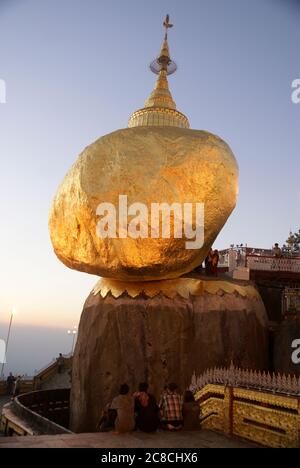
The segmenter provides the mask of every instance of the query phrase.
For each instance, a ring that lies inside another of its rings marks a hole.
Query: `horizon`
[[[47,224],[50,206],[58,187],[66,173],[84,148],[103,135],[125,127],[132,112],[141,107],[153,89],[156,79],[147,66],[158,54],[164,34],[162,23],[167,12],[174,26],[168,35],[171,56],[178,65],[178,72],[169,78],[170,88],[178,109],[189,117],[191,128],[204,129],[218,135],[228,143],[236,157],[240,170],[238,204],[213,245],[220,250],[242,243],[251,247],[270,249],[276,242],[285,243],[290,230],[296,231],[300,228],[299,216],[300,192],[298,179],[300,171],[299,142],[300,105],[292,102],[292,81],[300,77],[298,54],[300,9],[294,1],[228,0],[225,7],[223,0],[191,1],[188,5],[168,0],[162,5],[156,0],[150,4],[133,0],[129,3],[115,0],[108,3],[91,0],[87,4],[79,0],[44,0],[43,5],[35,0],[0,1],[0,78],[6,82],[6,103],[0,104],[0,151],[2,164],[0,191],[2,198],[0,213],[2,222],[0,234],[1,256],[0,338],[5,337],[11,311],[14,306],[19,312],[12,325],[20,341],[12,340],[12,363],[24,344],[23,337],[30,336],[26,360],[41,360],[30,350],[34,343],[44,343],[33,336],[42,327],[45,346],[50,354],[56,348],[51,343],[53,330],[62,332],[78,324],[85,300],[99,278],[68,269],[56,258],[51,245]],[[57,331],[59,344],[68,347],[67,337]],[[21,336],[19,328],[29,327],[32,333]]]
[[[25,374],[29,377],[33,376],[57,357],[61,351],[65,356],[71,352],[72,344],[72,339],[67,333],[67,328],[14,323],[12,327],[7,354],[7,362],[4,367],[4,376],[6,376],[11,372],[15,375],[21,375]],[[7,323],[0,323],[0,337],[6,337],[7,333]]]

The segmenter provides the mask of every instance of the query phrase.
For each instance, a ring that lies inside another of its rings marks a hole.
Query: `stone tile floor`
[[[175,433],[161,432],[151,434],[147,434],[140,432],[136,432],[128,434],[115,435],[111,433],[93,433],[44,436],[6,437],[0,439],[0,449],[5,448],[141,448],[225,448],[254,448],[258,446],[250,442],[229,438],[222,434],[206,430],[202,430],[197,432],[179,432]]]

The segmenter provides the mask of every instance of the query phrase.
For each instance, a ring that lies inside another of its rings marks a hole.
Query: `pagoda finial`
[[[150,68],[153,73],[158,74],[163,70],[165,70],[167,75],[169,75],[175,72],[177,68],[176,63],[171,60],[170,55],[168,41],[168,29],[174,26],[170,23],[170,19],[168,13],[162,25],[165,27],[165,34],[163,42],[159,56],[150,64]]]
[[[155,87],[150,96],[146,101],[143,109],[140,109],[132,114],[129,120],[129,127],[140,126],[160,125],[161,126],[176,126],[185,128],[189,128],[189,123],[187,118],[183,114],[176,110],[176,104],[172,97],[169,87],[167,76],[175,72],[177,68],[177,66],[175,62],[171,60],[168,42],[168,29],[174,26],[170,21],[169,15],[167,14],[163,24],[165,31],[164,39],[159,56],[149,65],[152,72],[158,75]]]
[[[163,27],[164,26],[166,30],[165,35],[165,40],[167,40],[168,30],[168,29],[173,27],[173,23],[172,25],[169,20],[170,20],[169,15],[170,14],[167,14],[165,19],[163,23]]]

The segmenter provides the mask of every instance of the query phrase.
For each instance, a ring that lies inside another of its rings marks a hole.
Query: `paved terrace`
[[[128,434],[115,435],[111,433],[96,433],[74,434],[47,436],[5,437],[0,439],[0,449],[5,448],[141,448],[234,448],[254,448],[258,446],[249,442],[236,439],[230,438],[218,433],[206,430],[194,432],[179,432],[175,433],[165,432],[160,432],[151,434],[147,434],[140,432],[135,432]]]

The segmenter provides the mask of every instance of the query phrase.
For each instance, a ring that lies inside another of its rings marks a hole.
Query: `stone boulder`
[[[200,265],[205,258],[209,249],[235,206],[238,192],[238,166],[233,154],[227,144],[218,137],[207,132],[168,126],[164,127],[156,126],[150,127],[146,126],[122,129],[104,136],[85,149],[69,171],[59,188],[52,205],[49,220],[49,229],[54,250],[59,259],[68,267],[93,274],[128,281],[154,280],[176,278]],[[195,219],[196,203],[203,203],[205,207],[204,244],[197,247],[187,249],[185,229],[192,224],[202,225],[202,218]],[[101,236],[97,228],[101,218],[107,220],[102,209],[98,210],[102,203],[109,204],[116,210],[117,220],[122,216],[123,222],[116,221],[116,232],[106,237]],[[161,214],[155,211],[153,204],[171,204],[176,203],[181,213],[175,224],[173,211],[168,225],[179,224],[179,235],[174,236],[172,227],[169,236],[162,236],[162,225],[160,217],[167,223],[168,211]],[[142,214],[140,222],[143,227],[143,235],[134,238],[127,233],[130,224],[138,215],[133,207],[136,202],[145,204],[147,213]],[[193,222],[182,211],[185,203],[193,203]],[[120,206],[120,195],[125,196],[127,201]],[[125,215],[132,204],[133,213]],[[152,238],[152,227],[156,233]]]
[[[188,278],[145,283],[131,283],[126,285],[115,281],[102,280],[86,300],[81,317],[73,364],[71,400],[71,430],[76,432],[95,431],[103,406],[115,396],[121,383],[127,382],[133,392],[141,381],[148,381],[151,391],[158,398],[165,384],[175,380],[183,391],[189,386],[193,372],[198,375],[208,368],[216,366],[228,366],[231,361],[242,368],[268,369],[268,337],[266,312],[261,298],[253,285],[239,282],[216,280],[204,280]]]

